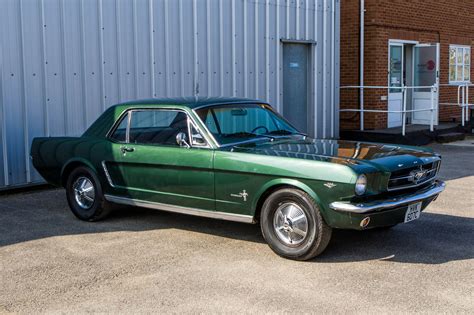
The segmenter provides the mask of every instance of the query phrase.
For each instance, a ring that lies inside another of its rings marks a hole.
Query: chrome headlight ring
[[[367,178],[365,174],[362,174],[358,176],[358,177],[355,184],[355,194],[359,196],[360,196],[366,193],[367,189]]]

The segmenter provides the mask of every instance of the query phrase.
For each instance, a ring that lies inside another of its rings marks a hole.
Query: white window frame
[[[448,75],[449,83],[452,84],[458,84],[471,83],[471,47],[466,45],[461,45],[453,44],[449,46],[448,61]],[[455,60],[455,64],[453,65],[450,64],[450,54],[452,49],[456,50]],[[457,76],[457,68],[458,66],[462,66],[463,71],[462,72],[462,77],[460,80]],[[457,53],[458,49],[462,49],[462,63],[458,63],[458,55]],[[466,50],[470,51],[469,52],[469,64],[466,64],[464,59],[465,51]],[[464,70],[465,72],[465,66],[469,66],[469,78],[468,80],[464,80],[465,75]],[[451,72],[451,67],[455,67],[455,74],[456,80],[451,80],[450,74]]]

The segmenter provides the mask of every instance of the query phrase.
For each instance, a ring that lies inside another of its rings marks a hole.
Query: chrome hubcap
[[[74,182],[73,187],[76,203],[82,208],[87,210],[91,208],[94,202],[95,198],[95,191],[94,187],[92,183],[88,178],[84,177],[80,177]]]
[[[299,205],[289,202],[281,204],[275,212],[273,220],[273,225],[278,238],[286,245],[291,246],[297,246],[305,240],[308,230],[308,220],[305,213]]]

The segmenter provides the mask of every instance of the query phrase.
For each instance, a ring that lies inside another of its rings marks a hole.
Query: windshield
[[[285,120],[280,116],[271,110],[267,105],[259,104],[237,104],[235,105],[228,105],[208,107],[197,110],[197,113],[217,141],[222,145],[252,140],[268,139],[272,139],[277,136],[287,136],[295,134],[301,134]]]

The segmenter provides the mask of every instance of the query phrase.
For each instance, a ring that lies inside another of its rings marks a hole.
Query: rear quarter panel
[[[94,157],[106,154],[107,150],[103,140],[97,138],[83,137],[55,137],[53,138],[35,138],[33,141],[31,151],[32,162],[34,166],[45,180],[49,183],[58,186],[62,186],[61,176],[65,168],[71,163],[80,163],[87,166],[97,173],[99,165]]]

